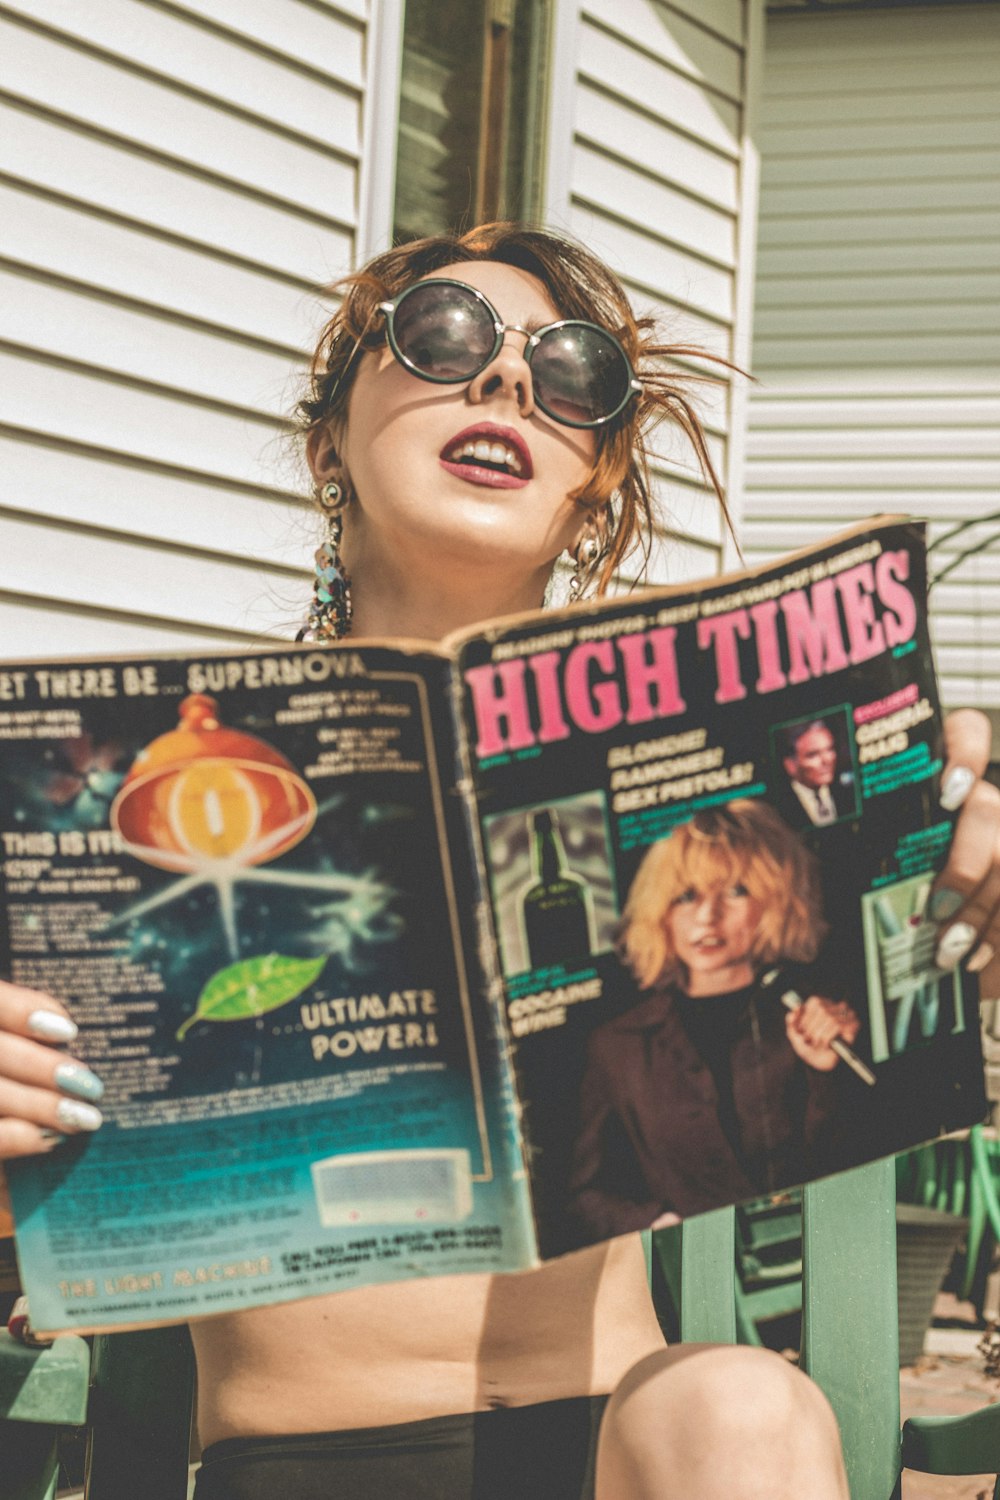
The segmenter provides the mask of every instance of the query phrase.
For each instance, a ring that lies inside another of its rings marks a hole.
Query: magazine
[[[81,1030],[73,1050],[104,1079],[103,1127],[8,1168],[22,1275],[38,1329],[92,1331],[188,1319],[404,1277],[518,1270],[587,1244],[798,1184],[976,1122],[985,1108],[974,980],[934,969],[935,930],[922,913],[953,828],[938,802],[941,723],[927,633],[923,528],[888,517],[753,572],[485,624],[437,645],[371,641],[194,656],[6,664],[0,671],[1,968],[13,981],[63,997]]]

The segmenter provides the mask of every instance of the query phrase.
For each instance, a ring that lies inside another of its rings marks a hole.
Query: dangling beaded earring
[[[591,534],[584,537],[579,544],[574,554],[575,564],[568,588],[568,602],[573,603],[580,599],[586,578],[602,553],[602,545],[597,536]]]
[[[326,536],[315,554],[315,575],[313,593],[306,622],[296,636],[296,641],[320,644],[327,644],[347,636],[351,630],[353,611],[350,580],[339,552],[343,531],[343,513],[350,499],[340,484],[330,481],[323,485],[319,493],[320,502],[326,518]]]

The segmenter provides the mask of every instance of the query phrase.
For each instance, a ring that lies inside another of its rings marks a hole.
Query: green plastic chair
[[[4,1330],[0,1332],[0,1492],[5,1500],[54,1500],[57,1480],[57,1443],[63,1428],[81,1425],[86,1420],[90,1358],[89,1346],[81,1337],[65,1336],[44,1349],[27,1348],[15,1342]]]
[[[1000,1469],[1000,1404],[961,1417],[911,1418],[900,1431],[895,1245],[895,1175],[892,1161],[881,1161],[807,1187],[803,1194],[802,1364],[829,1398],[840,1425],[852,1500],[900,1500],[902,1468],[943,1475],[995,1473]],[[679,1299],[681,1336],[690,1341],[734,1342],[738,1331],[733,1269],[734,1209],[707,1215],[655,1236],[667,1284]],[[1000,1476],[993,1499],[1000,1500]]]
[[[900,1432],[895,1254],[894,1167],[886,1160],[808,1187],[803,1193],[803,1364],[829,1397],[841,1426],[852,1500],[899,1500],[902,1467],[952,1476],[1000,1470],[1000,1403],[963,1417],[911,1419]],[[93,1342],[86,1500],[186,1500],[194,1365],[186,1329],[166,1329],[98,1338]],[[3,1500],[53,1500],[56,1441],[60,1428],[83,1421],[88,1361],[87,1343],[73,1336],[61,1339],[44,1351],[24,1350],[0,1336],[0,1473],[4,1477]],[[681,1337],[693,1341],[736,1342],[738,1322],[734,1269],[734,1209],[706,1215],[647,1239],[647,1254],[656,1253],[679,1310]],[[1000,1500],[1000,1478],[993,1499]]]
[[[763,1342],[758,1329],[759,1323],[802,1312],[802,1193],[797,1191],[744,1205],[735,1211],[736,1278],[735,1282],[737,1337],[739,1343],[760,1346]]]
[[[89,1342],[74,1335],[63,1336],[44,1348],[27,1348],[0,1331],[0,1497],[4,1500],[54,1500],[57,1485],[59,1439],[69,1430],[87,1425],[86,1495],[94,1500],[186,1500],[194,1382],[194,1361],[189,1333],[184,1326],[99,1337]]]

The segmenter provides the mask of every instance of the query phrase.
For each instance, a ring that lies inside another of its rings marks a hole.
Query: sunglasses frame
[[[387,342],[393,355],[402,366],[418,378],[434,384],[455,385],[473,380],[495,360],[501,350],[506,332],[522,333],[527,341],[522,355],[530,369],[534,352],[545,336],[567,327],[592,330],[608,340],[618,350],[628,376],[628,383],[622,399],[610,413],[589,421],[574,421],[558,414],[534,391],[535,404],[549,417],[561,425],[580,429],[595,430],[615,420],[642,388],[620,339],[600,325],[584,319],[559,319],[532,332],[520,326],[503,323],[487,297],[476,288],[455,278],[425,277],[406,288],[394,298],[379,303],[377,308],[385,317]],[[481,305],[488,315],[494,329],[494,343],[491,351],[479,366],[470,373],[457,376],[433,375],[418,367],[404,354],[396,340],[394,322],[396,311],[409,295],[426,286],[458,288]]]

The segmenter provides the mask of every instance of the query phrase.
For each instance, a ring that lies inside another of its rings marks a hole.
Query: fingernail
[[[78,1036],[78,1028],[72,1020],[57,1012],[45,1010],[36,1010],[28,1016],[26,1024],[29,1034],[38,1040],[62,1043],[72,1042]]]
[[[68,1139],[66,1135],[58,1131],[51,1129],[42,1129],[40,1134],[43,1144],[53,1149],[58,1145]]]
[[[969,923],[957,922],[947,929],[937,947],[935,958],[935,963],[939,969],[948,970],[955,968],[973,946],[977,937],[976,931]]]
[[[59,1102],[56,1113],[59,1125],[71,1131],[96,1131],[104,1121],[100,1111],[87,1103],[64,1099]]]
[[[104,1093],[104,1086],[100,1079],[87,1067],[79,1063],[67,1061],[57,1066],[54,1076],[57,1085],[64,1091],[78,1098],[92,1102],[100,1101]]]
[[[968,972],[977,973],[986,968],[995,956],[995,947],[988,941],[983,941],[969,960],[966,967]]]
[[[942,783],[939,800],[941,805],[945,810],[954,811],[960,807],[975,784],[977,778],[972,770],[964,766],[955,766],[948,773]]]
[[[947,921],[954,916],[963,904],[964,898],[962,894],[952,889],[945,887],[940,887],[931,894],[927,907],[927,914],[932,921],[937,922]]]
[[[18,1342],[31,1347],[45,1347],[52,1341],[50,1336],[37,1337],[31,1327],[29,1302],[25,1295],[17,1298],[8,1317],[7,1328],[12,1338]]]
[[[19,1342],[23,1341],[24,1335],[28,1327],[28,1304],[26,1296],[20,1296],[15,1301],[8,1316],[7,1329],[12,1338]]]

